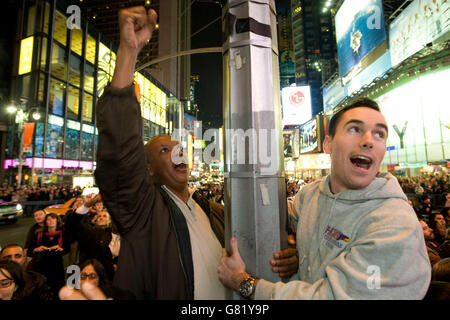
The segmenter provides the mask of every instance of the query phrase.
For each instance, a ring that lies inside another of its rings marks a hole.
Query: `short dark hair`
[[[24,250],[23,246],[16,243],[13,243],[9,244],[3,247],[0,251],[0,257],[4,251],[9,248],[15,247],[19,247],[23,250]]]
[[[80,266],[80,270],[82,270],[89,265],[91,264],[98,276],[99,282],[99,286],[108,285],[110,285],[110,280],[108,279],[104,265],[101,262],[94,258],[90,259],[88,259],[81,263]]]
[[[348,105],[344,107],[339,110],[334,114],[329,122],[328,129],[328,134],[330,137],[334,137],[339,119],[343,114],[349,110],[360,107],[367,107],[375,110],[379,112],[381,112],[380,108],[377,102],[373,100],[366,98],[360,98],[355,101],[349,105]]]

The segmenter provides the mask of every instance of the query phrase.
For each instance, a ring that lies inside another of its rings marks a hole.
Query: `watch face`
[[[250,297],[253,292],[255,279],[256,278],[250,277],[249,278],[243,281],[240,286],[239,291],[242,297],[246,298]]]

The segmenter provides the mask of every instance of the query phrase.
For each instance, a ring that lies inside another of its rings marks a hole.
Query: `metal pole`
[[[244,1],[240,0],[229,0],[227,5],[223,10],[223,30],[224,34],[223,55],[223,89],[225,141],[225,169],[224,175],[225,193],[226,245],[229,250],[229,240],[232,236],[237,238],[240,252],[246,264],[247,271],[256,276],[272,281],[280,281],[279,277],[271,271],[270,261],[274,251],[287,247],[286,218],[286,192],[283,155],[281,141],[281,116],[276,25],[275,4],[273,0]],[[229,292],[229,298],[239,299],[238,294]]]

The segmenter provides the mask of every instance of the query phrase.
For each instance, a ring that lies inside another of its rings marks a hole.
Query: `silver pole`
[[[283,155],[281,141],[281,115],[275,5],[274,0],[246,1],[230,0],[223,10],[223,31],[224,35],[223,54],[223,89],[225,141],[225,168],[224,173],[225,195],[226,245],[229,250],[229,240],[232,236],[237,238],[240,252],[246,264],[247,271],[253,275],[272,281],[280,281],[279,277],[271,271],[270,260],[276,250],[284,249],[287,245],[286,220],[286,193]],[[228,298],[239,299],[238,294],[229,292]]]

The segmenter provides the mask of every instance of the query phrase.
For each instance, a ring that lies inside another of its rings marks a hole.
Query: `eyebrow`
[[[349,124],[354,123],[360,125],[364,125],[364,122],[360,120],[354,119],[350,119],[352,120],[347,121],[347,123],[345,123],[344,127],[348,125]],[[376,126],[377,127],[381,128],[385,130],[387,131],[385,132],[390,132],[388,131],[388,127],[383,123],[377,123]]]

